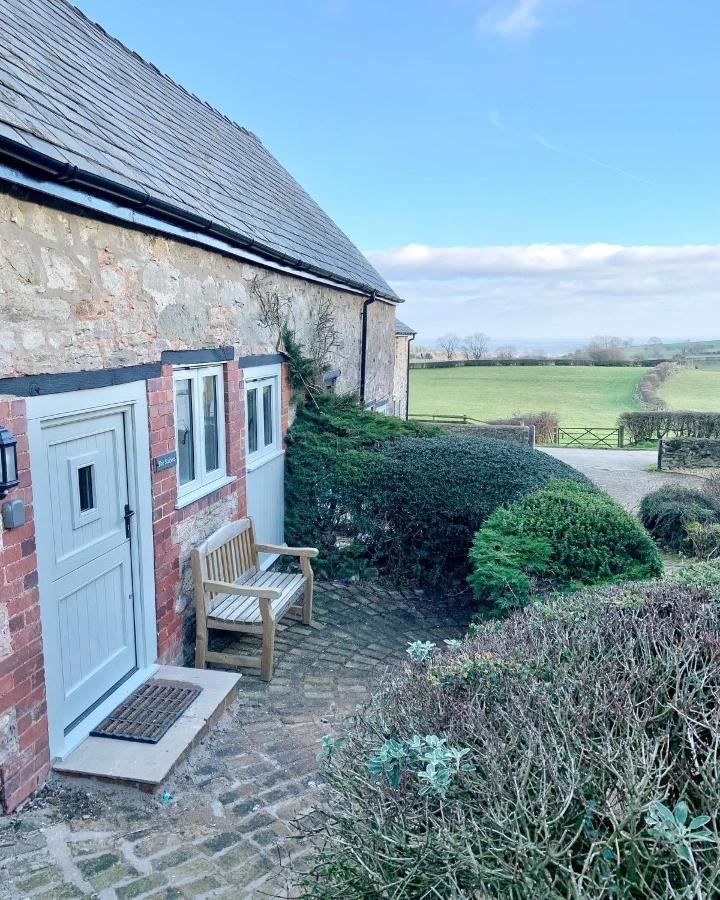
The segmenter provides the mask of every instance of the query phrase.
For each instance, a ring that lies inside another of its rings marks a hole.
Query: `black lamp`
[[[18,485],[17,458],[16,439],[10,431],[0,426],[0,498],[5,497],[10,489]]]

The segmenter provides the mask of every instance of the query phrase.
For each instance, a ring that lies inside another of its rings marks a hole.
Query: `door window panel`
[[[93,479],[93,465],[85,465],[78,468],[78,485],[80,508],[81,513],[90,511],[95,508]]]

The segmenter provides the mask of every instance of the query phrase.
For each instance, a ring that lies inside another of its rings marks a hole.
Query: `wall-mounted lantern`
[[[0,498],[5,497],[10,489],[18,485],[17,456],[16,438],[6,429],[0,426]]]

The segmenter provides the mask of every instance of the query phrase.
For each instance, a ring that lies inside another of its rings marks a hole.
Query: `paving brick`
[[[49,785],[38,794],[38,804],[1,822],[0,854],[10,898],[40,895],[56,898],[81,896],[74,883],[62,881],[69,857],[96,894],[126,900],[137,897],[167,900],[203,896],[233,900],[248,897],[297,897],[297,892],[285,884],[301,869],[312,848],[298,843],[292,822],[313,811],[322,799],[317,757],[321,735],[333,731],[364,696],[375,678],[383,673],[389,661],[403,659],[408,641],[432,635],[435,640],[462,635],[473,609],[467,598],[430,598],[421,593],[385,590],[373,584],[317,583],[315,617],[324,630],[318,640],[310,630],[292,626],[284,630],[278,648],[275,679],[269,686],[250,673],[243,677],[237,701],[165,787],[174,799],[163,806],[155,796],[134,793]],[[66,853],[63,862],[54,855],[58,833],[46,848],[47,827],[62,823]],[[245,638],[231,639],[231,645],[242,648]],[[292,856],[292,871],[281,867]]]

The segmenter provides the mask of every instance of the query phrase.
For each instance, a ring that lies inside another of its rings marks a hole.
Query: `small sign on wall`
[[[172,452],[166,453],[159,456],[154,459],[154,463],[155,471],[157,472],[177,466],[177,453],[173,450]]]

